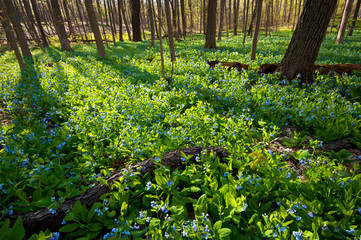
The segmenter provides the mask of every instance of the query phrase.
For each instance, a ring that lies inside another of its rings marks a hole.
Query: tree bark
[[[151,31],[151,45],[154,46],[155,35],[154,22],[152,9],[152,5],[151,0],[147,0],[148,2],[148,12],[150,25]]]
[[[288,48],[277,72],[282,72],[285,77],[289,80],[293,79],[300,73],[301,83],[312,83],[313,81],[314,64],[316,60],[322,41],[326,33],[328,24],[335,8],[337,0],[321,0],[317,1],[311,0],[306,0],[304,4],[303,10]]]
[[[23,0],[24,7],[26,12],[27,17],[31,27],[32,31],[33,31],[36,38],[39,39],[39,36],[36,30],[35,25],[36,25],[34,19],[34,17],[32,13],[30,4],[29,4],[28,0]]]
[[[108,9],[109,19],[111,30],[113,42],[114,46],[116,46],[116,41],[114,28],[115,26],[113,24],[112,14],[111,11],[110,0],[103,0],[107,2],[106,5],[107,3]]]
[[[72,52],[73,50],[70,45],[70,43],[67,37],[66,31],[64,25],[63,19],[61,14],[60,7],[58,1],[59,0],[51,0],[51,2],[53,17],[54,25],[61,45],[61,49],[64,51],[67,51]]]
[[[352,36],[358,16],[358,14],[360,10],[361,0],[357,0],[357,1],[353,17],[352,21],[348,35],[348,36]]]
[[[169,0],[165,0],[165,13],[166,17],[167,27],[169,42],[169,47],[171,59],[172,62],[175,62],[176,60],[174,45],[173,32],[173,31],[170,13],[170,7]]]
[[[243,30],[244,35],[243,38],[243,46],[245,43],[246,38],[247,32],[246,34],[247,29],[248,21],[249,3],[249,0],[245,1],[245,12],[244,10],[245,14],[245,20]]]
[[[336,5],[332,18],[332,22],[330,26],[330,34],[332,34],[332,30],[335,22],[335,19],[337,14],[337,10],[339,2],[338,0],[337,1]]]
[[[101,0],[96,0],[98,10],[101,24],[102,29],[104,37],[104,38],[107,48],[109,48],[109,47],[106,34],[104,26],[104,24],[102,16],[102,12],[100,7],[100,3],[98,2]]]
[[[140,25],[140,0],[131,0],[132,16],[132,22],[133,40],[134,42],[141,41],[142,41]]]
[[[32,55],[28,46],[25,35],[18,17],[19,15],[14,7],[12,0],[2,0],[5,5],[8,17],[9,17],[12,24],[21,48],[24,58],[27,58],[32,59]]]
[[[217,40],[220,41],[221,41],[223,26],[224,17],[225,9],[226,0],[221,0],[220,7],[220,18],[219,27]]]
[[[193,33],[194,25],[193,15],[192,12],[193,14],[192,4],[192,0],[188,0],[188,4],[189,10],[191,14],[190,15],[190,22],[191,20],[190,25],[190,32]]]
[[[65,215],[65,211],[71,210],[71,208],[78,200],[89,209],[90,209],[95,202],[99,201],[99,198],[104,194],[111,191],[107,185],[98,184],[86,192],[72,199],[66,200],[64,203],[60,204],[60,207],[54,215],[46,208],[31,212],[18,215],[18,213],[8,217],[10,220],[12,226],[14,224],[18,216],[22,217],[24,228],[28,237],[35,233],[48,229],[54,232],[59,230],[58,229],[62,226],[61,223]],[[187,156],[192,156],[190,160],[191,162],[195,162],[195,155],[201,155],[203,150],[207,150],[208,155],[212,150],[221,161],[230,154],[224,150],[226,149],[219,147],[188,147],[190,148],[181,149],[170,152],[163,155],[161,162],[162,166],[169,167],[172,171],[178,167],[183,168],[182,152]],[[120,171],[115,171],[112,176],[107,179],[108,185],[112,184],[114,182],[119,180],[125,170],[130,171],[138,171],[142,168],[142,174],[151,173],[158,167],[154,163],[154,159],[148,159],[144,161],[129,167]]]
[[[353,0],[347,0],[346,3],[342,19],[340,25],[340,26],[337,37],[336,44],[342,44],[344,40],[344,37],[347,26],[347,24],[352,8],[353,4]]]
[[[162,11],[161,0],[157,0],[158,12],[158,22],[159,34],[158,34],[160,46],[161,64],[161,70],[162,78],[164,81],[165,77],[165,73],[164,58],[163,44],[162,39],[162,28],[161,30],[162,24]]]
[[[240,0],[234,0],[234,9],[233,16],[234,14],[233,23],[233,35],[235,36],[237,35],[238,25],[238,16],[239,10]]]
[[[258,36],[259,36],[261,20],[262,8],[262,4],[263,0],[257,0],[256,3],[255,12],[256,10],[256,18],[254,34],[252,43],[251,60],[255,60],[256,54],[257,45],[258,41]]]
[[[217,4],[217,0],[208,0],[208,8],[207,21],[207,25],[205,41],[205,48],[210,49],[216,49],[216,22]]]
[[[88,38],[86,30],[84,23],[83,15],[81,11],[80,4],[78,0],[75,0],[75,5],[76,5],[79,16],[80,21],[84,32],[85,39],[88,40]]]
[[[46,35],[42,26],[39,14],[38,7],[36,1],[37,0],[31,0],[31,4],[33,9],[34,15],[37,22],[37,26],[38,26],[42,41],[43,46],[44,48],[48,48],[49,46],[48,42],[46,38]]]
[[[88,16],[90,22],[91,28],[95,38],[97,48],[99,56],[103,59],[106,55],[105,49],[103,43],[100,31],[98,25],[95,12],[93,7],[92,0],[85,0],[85,5]]]
[[[118,16],[119,20],[118,18],[119,26],[119,41],[124,41],[123,36],[123,29],[122,25],[123,25],[122,21],[121,6],[121,2],[122,1],[118,0]]]
[[[1,23],[5,32],[7,39],[10,44],[11,48],[14,50],[19,66],[21,70],[26,70],[26,68],[25,64],[23,60],[17,44],[17,41],[12,31],[11,25],[9,21],[8,22],[8,17],[5,10],[2,0],[0,0],[0,16],[2,20]]]
[[[72,39],[75,39],[75,34],[76,36],[72,23],[69,12],[67,5],[67,0],[63,0],[63,6],[67,22],[68,23],[69,33]]]
[[[182,33],[184,40],[186,37],[187,31],[186,33],[187,23],[185,13],[185,5],[184,1],[186,0],[180,0],[181,10],[182,19],[182,23],[183,33]]]

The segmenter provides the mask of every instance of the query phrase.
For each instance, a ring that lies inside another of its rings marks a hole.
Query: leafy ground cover
[[[176,44],[177,64],[166,61],[167,80],[160,80],[160,55],[157,47],[151,48],[149,42],[135,43],[125,42],[109,48],[107,59],[98,59],[95,45],[76,45],[73,53],[63,53],[57,48],[50,48],[46,54],[34,49],[35,62],[28,72],[20,74],[13,53],[2,54],[0,60],[0,101],[2,121],[0,136],[0,199],[1,219],[0,238],[20,239],[25,235],[20,218],[12,228],[6,218],[10,215],[46,207],[54,214],[62,202],[84,192],[99,182],[104,183],[113,171],[150,158],[157,163],[164,153],[191,146],[223,146],[231,156],[221,160],[209,153],[198,155],[194,164],[184,157],[184,167],[173,171],[161,166],[152,174],[126,171],[120,181],[111,186],[112,190],[90,209],[78,203],[67,214],[58,232],[46,231],[33,235],[32,239],[57,239],[59,234],[66,239],[92,239],[145,238],[149,235],[156,239],[231,239],[359,239],[361,234],[361,184],[359,160],[361,156],[350,157],[349,150],[328,153],[319,149],[326,142],[350,137],[357,154],[361,145],[360,72],[347,76],[317,75],[313,85],[307,88],[300,88],[296,80],[290,83],[280,79],[280,74],[262,76],[253,70],[239,72],[218,68],[210,69],[206,60],[236,61],[251,65],[253,69],[264,63],[280,62],[290,39],[291,32],[282,32],[267,38],[260,38],[257,59],[253,63],[249,59],[251,44],[249,40],[244,47],[240,44],[242,36],[227,38],[218,43],[218,50],[205,50],[202,36],[192,35],[185,41]],[[316,64],[361,63],[361,33],[357,32],[342,45],[335,45],[335,35],[326,36]],[[282,151],[282,147],[295,149],[291,154]],[[292,128],[292,134],[285,138],[284,132]],[[147,58],[155,58],[150,64]]]

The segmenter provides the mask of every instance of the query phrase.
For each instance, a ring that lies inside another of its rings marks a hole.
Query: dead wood
[[[66,214],[65,213],[78,201],[86,205],[89,210],[93,204],[98,201],[103,194],[110,192],[109,186],[100,184],[95,186],[84,193],[79,195],[72,199],[66,200],[64,203],[60,204],[60,208],[53,214],[46,208],[41,209],[31,212],[20,214],[15,214],[9,217],[12,226],[18,217],[19,216],[22,218],[26,233],[26,236],[29,237],[35,233],[48,229],[52,231],[58,231],[59,228],[62,227],[61,223]],[[195,161],[195,155],[200,155],[204,149],[209,153],[212,151],[221,159],[226,157],[230,154],[221,147],[200,147],[196,146],[177,150],[164,154],[161,161],[161,165],[168,167],[172,170],[178,167],[182,167],[183,166],[181,158],[182,157],[181,152],[188,156],[188,155],[192,155],[190,161]],[[140,171],[144,174],[148,172],[152,172],[157,168],[152,159],[148,159],[125,169],[135,171]],[[117,180],[123,175],[123,169],[114,172],[107,180],[108,185]]]

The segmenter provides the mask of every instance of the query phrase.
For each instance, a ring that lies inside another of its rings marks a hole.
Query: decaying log
[[[98,201],[103,194],[110,192],[109,186],[98,184],[84,193],[79,195],[72,199],[66,200],[64,203],[60,204],[60,208],[53,214],[46,208],[41,209],[31,212],[20,214],[15,214],[9,217],[12,226],[20,215],[22,218],[26,232],[26,236],[29,237],[35,233],[48,229],[54,232],[59,230],[58,229],[63,226],[60,224],[65,216],[65,212],[71,209],[72,206],[78,201],[86,205],[89,210],[93,204]],[[192,155],[191,161],[195,162],[195,154],[200,155],[203,150],[207,150],[208,154],[212,151],[221,159],[228,156],[229,154],[224,148],[218,147],[200,147],[196,146],[177,150],[164,154],[161,160],[161,164],[173,170],[178,167],[182,167],[181,152],[188,156],[188,155]],[[153,159],[148,159],[129,167],[126,170],[139,171],[140,168],[143,173],[152,172],[155,170],[156,166]],[[107,180],[108,184],[118,180],[123,174],[124,169],[114,172]]]
[[[341,139],[339,140],[331,141],[325,144],[318,148],[321,150],[326,152],[333,151],[337,152],[343,149],[351,149],[355,147],[353,143],[352,144],[350,140],[351,138],[349,137],[347,138]]]
[[[246,70],[248,70],[249,66],[250,65],[244,64],[242,64],[238,62],[221,62],[218,60],[208,61],[207,59],[207,64],[211,67],[209,68],[214,68],[216,65],[220,63],[222,67],[227,68],[230,70],[233,68],[235,68],[239,71]]]
[[[325,75],[333,72],[338,74],[341,75],[345,73],[346,74],[350,74],[355,71],[361,71],[361,64],[334,64],[330,65],[315,65],[315,71],[319,71],[320,74],[324,74]]]

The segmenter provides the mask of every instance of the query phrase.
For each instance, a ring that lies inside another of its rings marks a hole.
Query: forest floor
[[[216,50],[205,50],[203,35],[193,35],[175,45],[177,57],[175,65],[170,62],[168,47],[165,40],[165,63],[166,79],[160,79],[161,64],[158,41],[153,48],[149,42],[117,42],[117,46],[109,45],[106,58],[100,59],[97,55],[95,44],[73,44],[74,53],[65,53],[53,46],[45,52],[33,47],[34,61],[26,72],[20,73],[13,52],[0,53],[0,120],[1,124],[0,135],[0,233],[10,238],[17,234],[35,239],[56,236],[58,231],[63,239],[82,237],[91,239],[125,237],[146,239],[147,235],[180,238],[249,239],[293,239],[299,236],[316,239],[355,239],[361,235],[361,178],[360,171],[361,149],[361,72],[356,71],[349,74],[315,74],[315,83],[307,87],[299,88],[298,79],[290,82],[283,80],[280,73],[264,74],[255,71],[264,63],[280,63],[291,37],[291,32],[284,31],[268,37],[260,36],[256,61],[250,61],[251,40],[247,39],[245,46],[240,44],[243,36],[228,38],[224,35]],[[361,64],[361,32],[357,31],[341,45],[335,45],[335,34],[327,36],[321,48],[316,64]],[[249,70],[226,69],[218,65],[211,69],[206,61],[217,60],[224,62],[238,62],[249,65]],[[84,197],[92,193],[90,189],[100,189],[106,194],[91,200]],[[47,230],[35,227],[42,226],[40,214],[53,221]],[[6,219],[15,222],[17,216],[22,216],[23,221],[9,228]],[[74,206],[74,199],[80,200]]]

